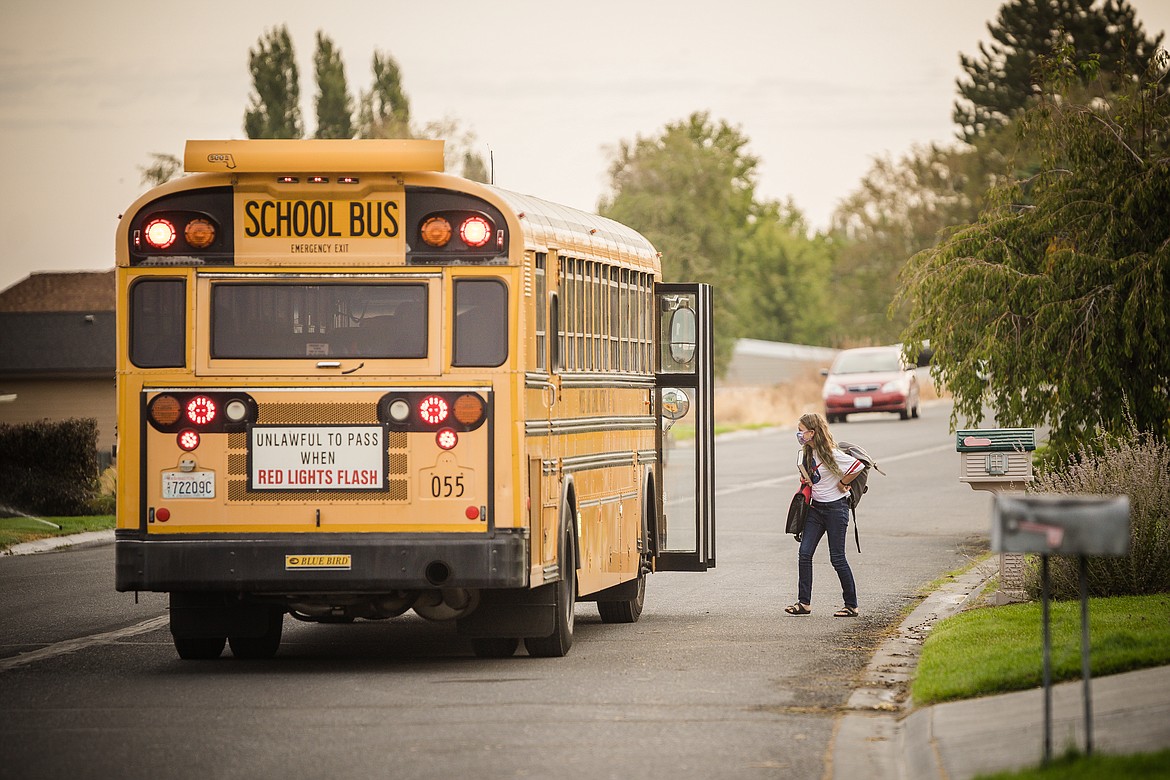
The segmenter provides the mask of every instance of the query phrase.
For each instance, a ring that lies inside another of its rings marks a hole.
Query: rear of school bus
[[[185,167],[194,173],[150,191],[125,211],[117,233],[119,461],[116,583],[118,590],[169,592],[171,629],[180,657],[215,658],[228,642],[237,657],[269,657],[278,650],[285,614],[307,621],[337,622],[397,616],[411,609],[431,619],[459,619],[481,654],[509,654],[522,637],[533,655],[563,655],[571,641],[573,589],[554,585],[531,589],[529,511],[521,492],[523,371],[518,365],[522,246],[517,217],[494,190],[442,174],[442,142],[392,141],[189,142]]]

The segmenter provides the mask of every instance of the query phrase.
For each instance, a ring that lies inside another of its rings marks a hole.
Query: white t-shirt
[[[847,490],[841,490],[839,486],[840,478],[836,477],[828,468],[822,468],[821,463],[814,450],[812,454],[813,466],[811,473],[807,474],[812,486],[812,499],[817,502],[825,503],[839,500],[848,494]],[[862,463],[838,448],[833,448],[832,453],[835,461],[842,474],[846,476],[859,472],[865,467]],[[803,463],[803,448],[799,448],[797,455],[797,461],[800,471],[804,474]]]

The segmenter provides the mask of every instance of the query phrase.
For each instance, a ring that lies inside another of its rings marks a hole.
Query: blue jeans
[[[813,557],[822,537],[827,534],[829,547],[830,561],[841,582],[844,605],[856,609],[858,605],[855,582],[845,554],[846,537],[849,518],[849,505],[847,497],[830,503],[815,502],[809,507],[805,528],[799,550],[798,567],[798,599],[803,604],[811,604],[813,571],[812,566]]]

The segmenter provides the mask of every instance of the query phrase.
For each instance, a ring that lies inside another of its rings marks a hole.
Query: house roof
[[[34,272],[21,281],[0,292],[0,313],[63,312],[78,312],[85,313],[114,312],[116,304],[116,294],[114,269],[97,272]]]
[[[116,328],[114,311],[86,314],[75,312],[0,312],[0,377],[20,378],[78,376],[113,376],[115,372],[116,352]]]

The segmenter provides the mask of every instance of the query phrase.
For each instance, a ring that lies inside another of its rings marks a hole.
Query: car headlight
[[[906,393],[909,387],[909,383],[901,378],[896,380],[892,380],[884,384],[881,388],[881,392],[897,392]]]
[[[846,393],[845,388],[839,385],[831,383],[826,383],[824,387],[823,394],[826,397],[832,395],[845,395]]]

